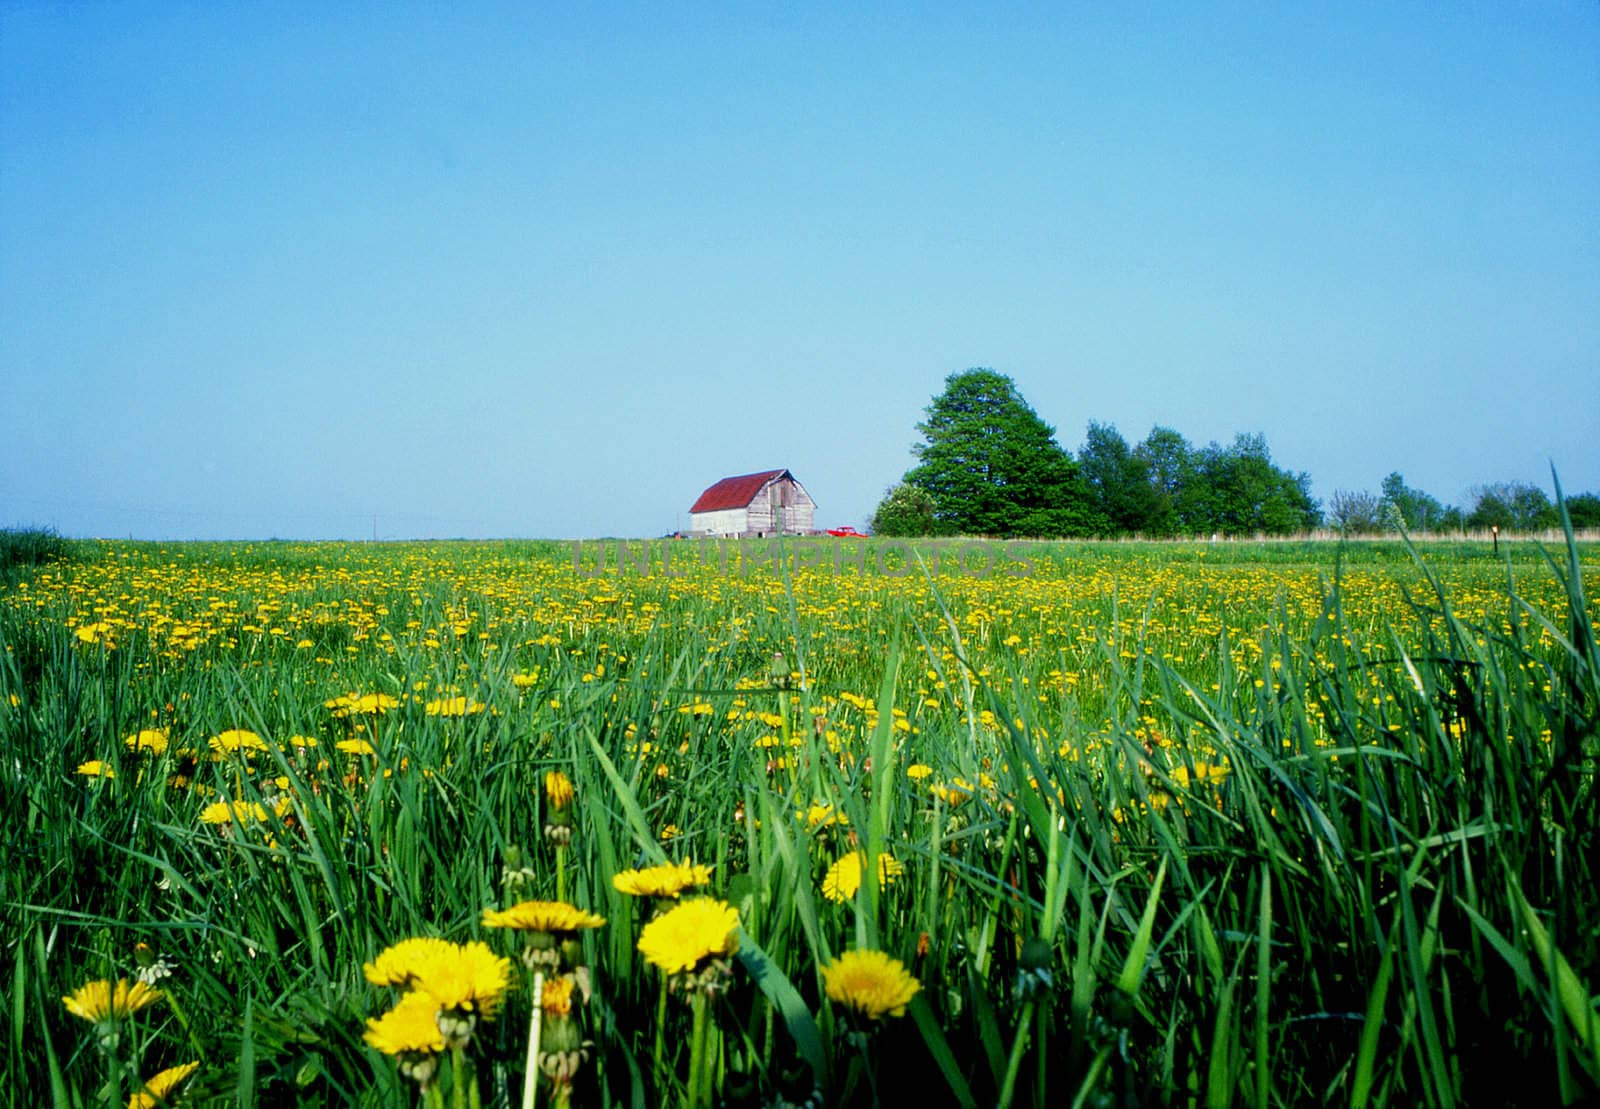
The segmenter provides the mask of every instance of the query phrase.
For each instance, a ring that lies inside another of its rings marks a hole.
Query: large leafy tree
[[[902,482],[891,487],[877,507],[870,522],[874,534],[886,536],[926,536],[934,533],[937,526],[934,500],[925,490]]]
[[[1293,474],[1274,466],[1264,436],[1257,434],[1239,434],[1229,449],[1213,443],[1196,453],[1192,479],[1197,495],[1186,499],[1191,507],[1187,524],[1191,527],[1205,522],[1211,530],[1235,536],[1256,533],[1283,535],[1311,529],[1321,522],[1320,508],[1310,494],[1310,475],[1303,473]]]
[[[1408,487],[1400,472],[1392,472],[1382,482],[1383,501],[1408,531],[1416,531],[1440,527],[1446,518],[1445,509],[1437,499],[1425,492]]]
[[[1154,427],[1144,441],[1134,448],[1134,454],[1144,465],[1151,484],[1154,499],[1151,519],[1148,525],[1148,534],[1161,537],[1203,531],[1206,523],[1193,521],[1194,466],[1192,449],[1185,437],[1174,429],[1158,425]]]
[[[1600,528],[1600,495],[1593,493],[1582,493],[1566,499],[1566,505],[1571,523],[1574,528]]]
[[[1095,505],[1106,526],[1107,534],[1164,534],[1167,528],[1162,497],[1154,483],[1149,462],[1131,448],[1114,426],[1091,421],[1088,426],[1087,437],[1078,457],[1079,466],[1093,496]]]
[[[1466,520],[1468,527],[1483,528],[1495,526],[1505,530],[1526,530],[1556,526],[1559,520],[1558,512],[1543,490],[1524,482],[1512,481],[1477,487],[1473,492],[1474,505]]]
[[[924,438],[914,449],[920,463],[905,475],[906,484],[924,491],[932,498],[937,529],[943,533],[1052,537],[1092,534],[1100,529],[1087,489],[1072,457],[1056,442],[1054,430],[1033,411],[1007,376],[987,368],[974,368],[948,376],[943,393],[934,398],[918,428]]]

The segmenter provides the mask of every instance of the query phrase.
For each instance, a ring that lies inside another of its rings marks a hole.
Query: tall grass
[[[389,943],[415,934],[502,942],[478,926],[483,908],[556,893],[556,850],[545,838],[544,772],[568,773],[577,792],[565,895],[609,920],[584,938],[594,991],[581,1016],[592,1050],[575,1091],[584,1105],[664,1105],[684,1096],[693,1019],[634,948],[648,909],[612,887],[617,870],[686,855],[715,867],[712,891],[741,913],[733,986],[711,1008],[712,1090],[727,1105],[892,1103],[912,1080],[935,1082],[950,1105],[1471,1105],[1514,1072],[1524,1105],[1574,1104],[1600,1090],[1595,773],[1600,666],[1586,590],[1594,553],[1570,541],[1548,562],[1531,546],[1482,562],[1479,549],[1285,546],[1041,547],[1034,578],[573,577],[566,550],[532,545],[102,547],[60,591],[34,579],[0,609],[0,825],[5,1067],[14,1104],[92,1105],[110,1086],[94,1036],[59,1001],[86,980],[133,975],[139,942],[171,967],[166,1002],[135,1017],[119,1052],[140,1075],[192,1058],[203,1065],[184,1093],[194,1104],[408,1104],[417,1092],[361,1035],[385,1002],[360,969]],[[887,950],[922,983],[905,1016],[862,1023],[825,998],[820,968],[852,947]],[[517,1103],[530,998],[519,989],[478,1036],[478,1084],[488,1105]],[[197,819],[221,797],[271,804],[289,797],[286,820],[220,830]],[[323,702],[347,691],[387,692],[400,703],[383,717],[336,719]],[[829,865],[856,848],[869,860],[852,899],[824,896]],[[211,758],[206,737],[244,727],[270,741],[260,755]],[[187,582],[193,611],[119,601],[157,582]],[[173,744],[158,758],[127,751],[123,737],[153,724],[169,728]],[[429,715],[425,701],[456,691],[487,706],[470,716]],[[210,628],[199,644],[174,648],[171,620]],[[90,758],[114,765],[109,780],[74,773]],[[905,866],[895,880],[877,880],[882,852]],[[346,755],[336,742],[365,736],[376,752]]]

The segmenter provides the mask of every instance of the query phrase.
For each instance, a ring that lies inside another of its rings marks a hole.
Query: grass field
[[[1514,1074],[1524,1105],[1571,1104],[1600,1091],[1600,825],[1594,792],[1600,737],[1600,664],[1593,628],[1600,548],[1471,543],[976,544],[941,549],[845,540],[770,544],[63,544],[0,580],[0,716],[5,1083],[15,1105],[183,1104],[580,1105],[864,1105],[931,1081],[950,1105],[1467,1106]]]

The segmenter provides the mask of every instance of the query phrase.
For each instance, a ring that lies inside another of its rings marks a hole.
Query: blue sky
[[[819,501],[819,522],[859,524],[910,462],[916,422],[949,373],[980,364],[1006,372],[1071,450],[1094,418],[1137,440],[1164,423],[1198,444],[1259,430],[1283,467],[1312,474],[1315,494],[1376,487],[1390,470],[1450,503],[1479,483],[1511,479],[1600,489],[1600,5],[1532,4],[734,5],[40,5],[0,3],[0,525],[49,525],[71,536],[188,538],[656,535],[675,528],[702,487],[728,474],[788,465]]]

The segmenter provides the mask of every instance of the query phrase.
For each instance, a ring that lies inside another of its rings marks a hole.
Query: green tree
[[[1574,528],[1600,528],[1600,495],[1593,493],[1584,493],[1567,498],[1566,505],[1570,521]]]
[[[1198,452],[1189,511],[1196,524],[1207,518],[1211,530],[1233,535],[1264,534],[1286,535],[1316,527],[1322,519],[1318,504],[1310,495],[1310,479],[1307,473],[1292,474],[1274,466],[1263,435],[1240,433],[1231,447],[1224,449],[1214,442]]]
[[[1151,533],[1161,513],[1161,503],[1152,481],[1149,463],[1133,451],[1115,427],[1090,420],[1085,443],[1078,456],[1078,464],[1094,499],[1095,506],[1106,527],[1107,534]]]
[[[1146,529],[1152,536],[1170,536],[1180,534],[1196,534],[1210,529],[1208,523],[1192,521],[1185,511],[1185,496],[1193,487],[1194,466],[1192,448],[1183,435],[1173,429],[1158,425],[1154,427],[1144,441],[1134,448],[1134,455],[1144,463],[1152,491],[1152,517]]]
[[[1529,530],[1556,526],[1560,519],[1547,494],[1537,487],[1523,482],[1502,482],[1476,488],[1473,493],[1474,506],[1466,518],[1466,526],[1476,528],[1498,527],[1502,530]]]
[[[1088,491],[1073,459],[1056,441],[1054,430],[1026,403],[1010,378],[991,369],[976,368],[949,375],[944,390],[926,409],[926,419],[917,425],[924,438],[914,449],[920,463],[905,475],[905,483],[929,494],[939,533],[1056,537],[1093,534],[1099,529]]]
[[[869,521],[874,534],[899,537],[931,535],[935,532],[937,525],[934,500],[924,489],[902,482],[890,487]]]
[[[1382,496],[1386,506],[1394,512],[1407,531],[1418,531],[1441,527],[1445,519],[1445,510],[1439,501],[1427,493],[1408,487],[1400,472],[1393,472],[1384,479],[1381,486]]]

